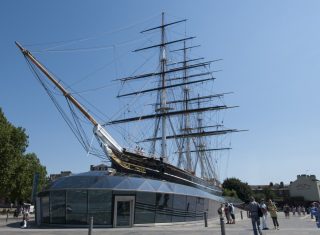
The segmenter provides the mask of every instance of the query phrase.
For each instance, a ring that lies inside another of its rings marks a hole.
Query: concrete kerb
[[[203,222],[199,221],[195,223],[181,225],[172,224],[169,226],[157,225],[153,226],[126,228],[93,228],[92,234],[97,235],[113,234],[116,235],[126,235],[130,234],[149,235],[205,235],[220,234],[221,227],[219,224],[220,220],[216,218],[210,220],[206,229]],[[286,219],[281,211],[278,215],[280,226],[280,230],[275,230],[271,229],[263,232],[263,234],[294,235],[318,235],[320,230],[316,228],[315,222],[308,216],[303,216],[299,217],[297,216]],[[26,235],[40,235],[44,234],[53,235],[88,235],[88,228],[67,228],[37,227],[31,222],[31,227],[26,229],[22,229],[19,227],[14,226],[0,227],[0,234],[13,235],[18,235],[22,232]],[[250,219],[245,217],[244,220],[239,219],[240,217],[238,212],[236,224],[226,224],[225,228],[228,235],[244,235],[253,234],[252,229],[252,225]],[[271,226],[272,222],[269,217],[268,225]]]
[[[134,225],[134,227],[150,227],[173,226],[188,226],[205,227],[205,222],[203,218],[202,220],[172,223],[162,223],[148,224],[144,224]],[[7,223],[6,220],[6,215],[0,215],[0,225],[1,227],[6,226],[9,224],[17,223],[22,221],[22,216],[17,217],[13,217],[12,213],[11,216],[10,214]],[[216,218],[207,219],[207,222],[208,228],[213,227],[220,227],[220,218],[218,217],[214,217]],[[241,220],[240,210],[237,210],[236,214],[235,212],[236,222],[242,221]],[[29,216],[30,222],[34,219],[34,213]],[[243,220],[245,220],[248,218],[245,216],[243,216]],[[44,226],[47,227],[52,227],[50,226]],[[52,226],[55,227],[57,226]]]

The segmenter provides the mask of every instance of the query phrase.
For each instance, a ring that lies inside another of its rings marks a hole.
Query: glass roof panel
[[[123,176],[112,176],[107,174],[107,172],[97,171],[92,171],[74,175],[60,178],[54,181],[50,189],[54,190],[61,189],[77,188],[100,189],[117,189],[134,191],[157,192],[172,193],[177,194],[188,195],[209,198],[221,202],[225,201],[223,197],[217,196],[196,188],[169,182],[165,181],[155,180],[141,177]]]

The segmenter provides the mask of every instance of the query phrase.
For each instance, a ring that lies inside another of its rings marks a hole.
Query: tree
[[[14,178],[16,165],[17,165],[19,158],[23,153],[27,145],[27,137],[24,132],[24,129],[20,128],[16,128],[8,122],[3,113],[1,109],[0,110],[0,169],[0,195],[5,198],[10,197],[10,190],[15,183],[11,180]]]
[[[24,201],[30,198],[32,187],[34,173],[39,172],[39,188],[44,184],[46,173],[46,168],[40,164],[40,162],[35,153],[31,153],[25,154],[28,144],[28,138],[24,128],[14,126],[8,121],[0,107],[0,176],[0,197],[12,201]]]
[[[265,197],[265,199],[270,199],[274,200],[275,196],[275,194],[271,187],[270,186],[268,187],[264,187],[262,191]]]
[[[241,182],[239,179],[235,178],[227,178],[223,183],[222,185],[224,189],[233,190],[235,191],[239,198],[240,199],[245,202],[249,202],[252,195],[252,191],[249,185],[246,183]]]
[[[33,178],[35,173],[39,173],[39,182],[37,191],[41,190],[42,185],[46,184],[45,183],[46,175],[46,168],[41,165],[39,160],[35,154],[33,153],[29,153],[20,158],[18,164],[17,163],[16,182],[15,186],[11,191],[11,199],[17,200],[24,201],[30,200],[31,192],[32,194]]]
[[[222,195],[224,196],[236,198],[239,198],[236,191],[233,189],[232,190],[228,189],[224,188],[226,189],[223,189],[223,194]]]

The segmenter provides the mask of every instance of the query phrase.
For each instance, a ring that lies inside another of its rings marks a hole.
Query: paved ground
[[[92,234],[93,235],[106,235],[110,234],[115,235],[180,235],[220,235],[221,233],[219,222],[218,220],[213,220],[208,222],[208,226],[206,229],[203,223],[194,224],[147,227],[136,227],[128,229],[120,228],[115,229],[111,228],[107,229],[103,228],[103,229],[94,228]],[[19,224],[20,220],[10,218],[6,224],[6,218],[0,217],[0,235],[16,235],[20,234],[29,235],[38,235],[42,234],[49,235],[88,235],[88,229],[80,228],[63,229],[55,228],[38,228],[31,225],[31,228],[25,229],[20,229]],[[310,215],[298,217],[299,216],[292,216],[288,219],[285,219],[281,212],[279,215],[280,230],[265,230],[263,234],[270,235],[274,234],[281,235],[320,235],[320,229],[316,228],[315,220],[311,220]],[[249,235],[253,234],[251,227],[251,222],[248,218],[240,219],[239,215],[237,223],[232,225],[226,224],[226,235]],[[268,225],[272,228],[272,222],[269,217]]]

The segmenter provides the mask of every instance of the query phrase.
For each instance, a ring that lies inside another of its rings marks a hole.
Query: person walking
[[[9,214],[10,210],[8,208],[6,211],[6,223],[7,223],[9,218]]]
[[[28,218],[28,213],[27,212],[23,212],[23,219],[21,223],[21,228],[27,228]]]
[[[297,208],[297,212],[298,216],[301,216],[301,208],[300,204]]]
[[[260,205],[256,202],[254,197],[251,197],[250,200],[250,204],[249,202],[248,208],[250,215],[252,223],[254,235],[258,235],[258,231],[260,235],[262,235],[262,232],[260,228],[260,218],[258,214],[258,211],[260,207]]]
[[[285,218],[289,219],[290,209],[291,208],[287,205],[289,204],[285,204],[283,208],[284,214],[285,214]]]
[[[235,224],[235,210],[233,204],[234,203],[229,203],[229,209],[231,217],[231,223],[234,224]]]
[[[226,225],[227,224],[231,224],[231,217],[229,209],[229,203],[226,203],[224,209],[225,214],[227,221]]]
[[[267,207],[271,217],[274,225],[274,229],[278,229],[279,231],[279,224],[277,218],[277,208],[275,204],[273,203],[271,199],[269,199]]]
[[[260,206],[261,209],[263,214],[262,219],[262,230],[268,230],[269,228],[267,226],[267,218],[268,212],[267,207],[265,203],[264,199],[261,199]]]
[[[224,208],[224,204],[221,204],[218,210],[217,211],[220,217],[223,217]]]
[[[315,218],[317,227],[320,228],[320,207],[319,203],[315,202],[313,204],[314,206],[311,211],[311,212]]]
[[[314,215],[313,211],[315,211],[316,210],[315,203],[312,203],[310,209],[311,220],[312,219],[314,219]]]

